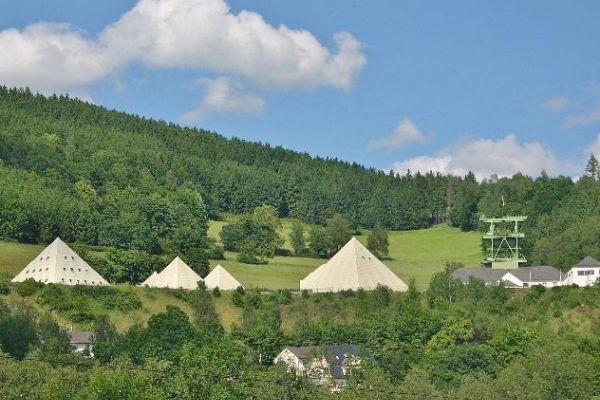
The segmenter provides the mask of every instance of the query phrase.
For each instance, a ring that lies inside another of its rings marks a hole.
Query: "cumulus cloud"
[[[87,40],[81,32],[66,24],[37,23],[28,26],[23,30],[9,29],[0,32],[0,52],[2,59],[0,66],[0,82],[12,86],[28,86],[44,92],[60,91],[80,91],[88,85],[110,73],[120,66],[121,62],[108,56],[101,46],[93,41]]]
[[[600,158],[600,134],[599,132],[594,142],[591,143],[587,148],[587,153],[589,154],[593,154],[597,157],[595,158]]]
[[[213,113],[258,113],[263,111],[265,106],[264,99],[246,91],[226,77],[220,77],[214,80],[204,79],[200,79],[200,84],[206,87],[205,97],[196,108],[184,114],[181,118],[185,123],[193,123],[198,121]]]
[[[565,110],[572,105],[572,100],[568,96],[560,95],[551,98],[546,101],[542,104],[542,108],[546,111],[551,112],[560,112]]]
[[[123,67],[139,62],[157,68],[189,68],[237,75],[266,87],[289,88],[310,88],[324,86],[345,89],[352,87],[366,62],[361,43],[348,32],[338,32],[333,36],[337,47],[334,52],[322,45],[309,31],[281,26],[275,27],[269,24],[257,13],[246,10],[234,15],[224,0],[141,0],[117,21],[107,27],[95,38],[89,38],[82,32],[67,25],[46,23],[32,24],[22,30],[10,29],[0,32],[0,50],[3,60],[0,66],[0,81],[8,85],[27,86],[44,91],[59,91],[85,87]]]
[[[535,176],[543,170],[550,174],[568,173],[571,166],[558,161],[553,154],[538,142],[519,143],[516,134],[510,134],[497,140],[480,138],[474,139],[463,139],[432,156],[421,156],[394,163],[392,169],[400,173],[404,173],[408,170],[425,173],[429,171],[439,172],[445,174],[464,175],[471,171],[480,179],[487,178],[494,174],[501,176],[511,176],[518,172],[528,175]]]
[[[569,116],[565,118],[564,122],[564,126],[568,128],[572,128],[573,127],[589,125],[600,121],[600,104],[598,104],[591,112],[577,115]]]
[[[396,127],[391,135],[371,140],[368,144],[368,149],[385,149],[390,150],[400,148],[411,142],[420,142],[425,140],[425,136],[415,125],[412,121],[405,117]]]

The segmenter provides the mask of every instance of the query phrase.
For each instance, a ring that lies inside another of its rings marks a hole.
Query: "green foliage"
[[[186,251],[183,256],[187,264],[197,273],[203,278],[210,272],[210,268],[209,263],[208,254],[205,249],[197,248],[191,248]]]
[[[343,215],[339,214],[335,214],[332,218],[327,219],[325,231],[328,237],[330,246],[329,253],[333,253],[337,252],[340,248],[348,242],[352,236],[351,228],[349,223]]]
[[[20,296],[27,297],[31,296],[37,292],[37,291],[45,286],[43,283],[38,282],[31,278],[29,278],[22,282],[15,283],[15,290]]]
[[[289,236],[289,240],[291,244],[293,250],[295,255],[301,255],[305,253],[306,247],[306,241],[304,235],[304,227],[302,223],[296,221],[292,225]]]
[[[381,225],[377,224],[367,238],[367,247],[376,257],[381,258],[389,254],[389,245],[388,232]]]

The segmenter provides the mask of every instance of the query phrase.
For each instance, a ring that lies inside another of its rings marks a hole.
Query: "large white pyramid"
[[[178,256],[174,260],[153,279],[148,286],[153,287],[193,290],[197,288],[198,281],[202,281],[202,278],[195,272],[182,260]]]
[[[109,285],[109,283],[93,269],[66,244],[59,238],[57,238],[48,246],[17,275],[12,280],[12,282],[21,282],[27,279],[33,279],[39,282],[70,285]]]
[[[238,287],[242,286],[240,282],[235,279],[227,270],[220,265],[217,265],[204,279],[207,288],[210,289],[217,287],[221,290],[234,290]]]
[[[378,284],[384,285],[395,291],[407,291],[408,286],[354,237],[345,245],[326,263],[322,265],[300,281],[300,289],[316,292],[338,292],[344,290],[374,290]]]

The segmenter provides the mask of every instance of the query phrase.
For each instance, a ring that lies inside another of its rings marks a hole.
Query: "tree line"
[[[569,177],[550,177],[543,173],[536,179],[519,174],[506,178],[491,177],[479,182],[471,172],[465,176],[386,172],[335,159],[315,157],[262,143],[252,143],[237,138],[227,139],[216,133],[126,114],[62,96],[43,97],[28,90],[0,87],[0,237],[28,243],[48,243],[58,235],[67,241],[139,251],[156,255],[177,253],[201,261],[216,250],[206,235],[208,219],[222,219],[225,214],[251,215],[257,207],[271,206],[278,218],[295,218],[306,223],[326,226],[329,220],[340,214],[352,228],[381,226],[392,231],[425,228],[440,222],[447,222],[466,231],[484,229],[479,221],[480,215],[526,214],[529,218],[523,227],[528,237],[524,244],[524,251],[530,262],[548,264],[566,268],[584,255],[600,256],[599,223],[600,215],[597,159],[591,156],[583,177],[575,182]],[[259,249],[258,262],[274,249]],[[329,248],[312,249],[320,254],[329,253]]]

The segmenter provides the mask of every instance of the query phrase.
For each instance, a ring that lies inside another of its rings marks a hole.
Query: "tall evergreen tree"
[[[585,168],[585,174],[597,180],[600,176],[600,165],[594,154],[591,154]]]

